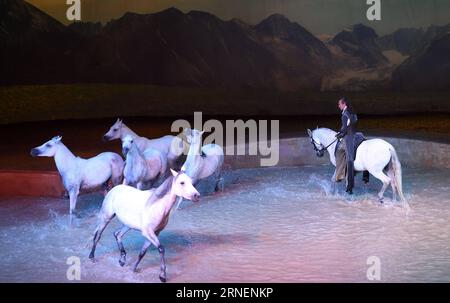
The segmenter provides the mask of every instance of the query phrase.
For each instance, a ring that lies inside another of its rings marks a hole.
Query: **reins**
[[[320,143],[316,142],[312,137],[310,135],[311,143],[313,146],[315,151],[317,152],[321,152],[328,149],[328,147],[329,147],[333,144],[339,140],[339,138],[337,138],[334,140],[329,144],[325,147]],[[322,147],[320,150],[319,148],[318,150],[317,145]]]

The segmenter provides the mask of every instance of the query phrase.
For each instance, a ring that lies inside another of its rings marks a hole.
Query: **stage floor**
[[[199,203],[183,202],[181,210],[173,210],[168,226],[160,235],[160,240],[166,249],[168,282],[367,282],[367,259],[373,255],[381,260],[381,282],[450,282],[450,179],[450,170],[425,169],[403,169],[404,191],[412,209],[409,214],[397,203],[391,201],[391,190],[387,191],[384,205],[378,202],[376,196],[381,184],[372,177],[369,185],[364,187],[358,174],[354,197],[347,197],[343,191],[343,184],[339,184],[339,192],[334,196],[330,191],[331,166],[254,169],[243,169],[226,173],[225,192],[204,195]],[[123,268],[118,265],[119,253],[112,232],[121,225],[116,218],[105,231],[96,252],[97,263],[92,263],[88,258],[91,237],[96,225],[96,216],[103,199],[102,194],[81,195],[77,207],[82,212],[71,228],[68,224],[68,200],[52,198],[0,198],[0,257],[2,264],[0,282],[66,282],[67,259],[72,256],[81,258],[81,282],[159,282],[159,255],[153,246],[140,264],[141,273],[132,273],[130,265],[135,261],[144,239],[137,231],[130,231],[123,240],[128,254],[127,264]],[[200,190],[207,193],[209,184],[200,184]]]

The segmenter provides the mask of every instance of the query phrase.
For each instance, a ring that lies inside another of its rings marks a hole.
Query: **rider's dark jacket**
[[[342,120],[342,126],[339,132],[341,138],[347,135],[354,135],[357,131],[357,126],[356,128],[357,120],[357,115],[355,114],[350,113],[346,108],[342,113],[341,122]]]
[[[348,111],[346,108],[342,113],[341,122],[342,120],[342,126],[339,132],[336,137],[340,138],[344,138],[345,143],[346,147],[347,169],[347,183],[348,189],[352,189],[354,185],[354,170],[353,166],[354,158],[354,153],[355,135],[357,131],[357,115]]]

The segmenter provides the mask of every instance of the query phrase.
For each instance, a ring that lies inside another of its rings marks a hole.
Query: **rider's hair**
[[[348,97],[343,97],[339,99],[341,100],[340,101],[346,104],[348,112],[352,114],[354,113],[354,109],[351,103],[347,98]]]

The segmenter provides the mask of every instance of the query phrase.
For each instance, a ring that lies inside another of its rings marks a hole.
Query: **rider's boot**
[[[352,190],[354,186],[354,170],[353,161],[348,161],[347,164],[347,187],[346,192],[350,194],[353,194]]]

